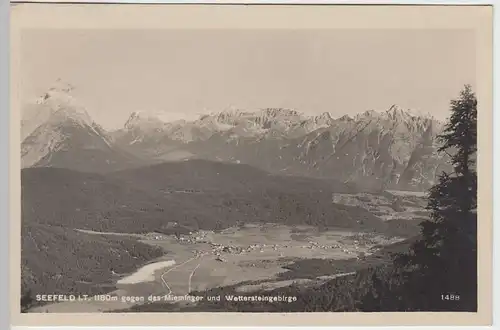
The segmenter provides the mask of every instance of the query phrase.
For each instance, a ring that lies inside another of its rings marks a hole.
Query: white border
[[[137,0],[82,0],[12,0],[12,4],[17,2],[22,3],[48,3],[52,2],[59,3],[65,2],[70,3],[93,3],[97,4],[118,3],[149,4],[221,4],[294,4],[301,5],[305,4],[310,5],[316,5],[321,4],[328,5],[335,4],[356,5],[360,4],[371,5],[485,5],[494,4],[498,1],[492,0],[453,0],[448,1],[444,0],[437,0],[433,1],[429,0],[415,1],[394,1],[364,0],[306,0],[254,0],[250,1],[242,0],[214,0],[210,1],[206,0],[189,0],[185,1],[179,0],[147,0],[143,1]]]
[[[2,217],[0,232],[4,235],[0,239],[0,253],[2,265],[1,285],[0,292],[8,292],[9,284],[8,279],[9,275],[8,266],[9,231],[8,226],[9,209],[8,192],[8,157],[9,105],[8,101],[9,89],[8,77],[9,65],[9,21],[8,17],[9,9],[9,0],[0,0],[0,126],[0,153],[7,157],[0,157],[2,161],[0,180],[0,193],[1,199],[0,210]],[[189,1],[161,0],[138,1],[128,0],[114,0],[102,1],[98,0],[64,1],[46,0],[48,1],[11,1],[15,2],[56,2],[99,3],[130,3],[153,4],[178,3],[205,4],[329,4],[392,4],[407,5],[411,4],[424,5],[480,5],[497,4],[494,0],[487,1],[481,0],[429,1],[381,1],[359,0],[343,1],[327,0],[299,1],[281,0],[267,1],[263,0],[245,1],[238,0],[226,1],[211,1],[193,0]],[[462,327],[466,329],[498,329],[499,308],[500,286],[493,281],[493,299],[494,325],[490,327]],[[9,301],[8,295],[2,295],[0,310],[0,329],[10,329],[8,305]],[[494,260],[498,261],[500,250],[499,224],[495,225],[500,219],[494,221]],[[494,54],[497,54],[499,42],[498,43],[499,24],[496,19],[496,14],[494,9]],[[500,133],[494,129],[494,164],[500,164],[497,147],[499,143]],[[500,115],[498,108],[498,103],[494,98],[494,127],[500,127]],[[498,279],[500,275],[498,262],[493,262],[493,279]],[[498,178],[494,172],[493,177],[494,196],[498,193]],[[494,88],[499,74],[498,67],[495,62],[493,67],[494,73],[493,82]],[[12,327],[16,329],[53,329],[53,327]],[[457,327],[411,327],[411,329],[432,329],[445,328],[453,329]],[[366,327],[341,327],[347,329],[365,330],[374,328]],[[494,218],[498,218],[498,207],[494,205]],[[157,329],[174,329],[179,327],[153,327]],[[120,330],[124,327],[106,327],[110,330]],[[99,327],[78,327],[78,329],[96,329]],[[130,330],[146,328],[144,327],[126,327]],[[57,327],[61,329],[75,329],[71,327]],[[410,329],[410,327],[392,327],[402,329]],[[182,327],[184,329],[194,329],[197,327]]]
[[[1,161],[0,180],[0,250],[1,270],[0,292],[8,292],[9,288],[9,271],[8,269],[9,261],[9,216],[9,179],[8,157],[9,153],[9,105],[8,101],[9,97],[9,78],[8,74],[9,68],[9,41],[9,5],[8,0],[0,0],[0,157]],[[5,294],[1,296],[0,305],[0,329],[8,329],[10,326],[9,320],[10,316],[9,309],[9,295]]]

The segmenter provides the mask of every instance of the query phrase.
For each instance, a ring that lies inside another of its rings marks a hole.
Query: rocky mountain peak
[[[265,108],[261,110],[261,111],[263,115],[273,118],[282,117],[296,116],[300,116],[301,114],[297,111],[292,109],[282,108]]]
[[[125,129],[140,128],[145,126],[149,127],[153,126],[158,127],[165,125],[165,123],[157,114],[149,112],[143,111],[136,111],[131,114],[126,122],[125,121],[124,127]]]
[[[72,93],[75,88],[74,86],[68,83],[64,82],[59,78],[47,91],[40,96],[38,98],[35,102],[37,104],[57,103],[60,104],[69,104],[74,102],[74,98],[72,97]]]
[[[75,88],[70,84],[58,79],[47,91],[33,101],[25,104],[22,111],[22,141],[38,127],[45,124],[58,125],[64,122],[72,122],[76,124],[91,126],[95,125],[92,119],[83,106],[76,101],[72,94]]]
[[[348,115],[344,115],[340,117],[339,116],[338,121],[353,121],[354,119]]]
[[[319,125],[329,125],[333,122],[333,118],[331,116],[329,112],[324,112],[321,114],[313,117],[314,122]]]

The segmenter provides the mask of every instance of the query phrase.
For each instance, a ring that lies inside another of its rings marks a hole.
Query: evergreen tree
[[[431,212],[430,220],[422,222],[421,239],[412,245],[410,253],[396,256],[395,265],[403,268],[404,285],[398,288],[394,294],[403,297],[406,310],[432,311],[453,310],[477,311],[477,177],[475,159],[477,148],[477,99],[468,84],[462,91],[459,98],[451,102],[451,117],[439,139],[443,143],[439,151],[449,154],[455,173],[442,173],[437,184],[429,192],[428,208]]]
[[[422,223],[420,238],[413,243],[408,253],[395,255],[392,273],[388,276],[380,278],[378,274],[373,274],[370,292],[361,300],[360,309],[364,311],[386,311],[395,310],[418,311],[477,311],[477,180],[476,163],[477,141],[477,99],[468,84],[461,92],[458,99],[451,101],[451,115],[443,132],[438,138],[442,144],[438,151],[448,154],[454,169],[454,173],[442,173],[436,185],[430,189],[427,208],[431,211],[430,219]]]

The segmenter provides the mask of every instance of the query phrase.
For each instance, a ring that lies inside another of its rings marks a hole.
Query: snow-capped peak
[[[279,117],[283,117],[300,116],[301,114],[297,111],[292,109],[282,108],[266,108],[261,110],[263,114],[264,114],[269,117],[274,118]]]
[[[316,124],[323,125],[330,125],[333,120],[329,112],[324,112],[321,114],[316,116],[315,115],[313,119]]]
[[[130,116],[124,125],[124,127],[128,129],[136,127],[147,126],[160,126],[164,124],[164,123],[158,116],[153,113],[144,111],[134,111]]]
[[[75,89],[75,87],[71,84],[62,80],[61,78],[58,78],[55,82],[49,89],[51,91],[60,91],[64,92],[69,93]]]
[[[435,120],[435,118],[430,115],[417,112],[413,110],[407,109],[402,109],[396,105],[392,105],[389,109],[385,111],[381,111],[369,110],[359,114],[354,117],[355,120],[369,119],[382,120],[387,120],[397,122],[422,121]]]
[[[71,94],[75,87],[70,84],[63,82],[59,79],[42,95],[34,102],[37,104],[46,104],[52,102],[60,104],[60,105],[65,104],[73,104],[75,101]]]
[[[390,118],[394,120],[397,120],[404,121],[418,116],[415,114],[410,110],[405,110],[400,108],[395,105],[393,105],[387,112],[386,110],[386,115]]]
[[[63,121],[70,120],[81,125],[92,126],[94,123],[84,107],[79,104],[72,95],[74,88],[73,86],[58,79],[47,91],[32,102],[28,102],[23,108],[22,115],[22,140],[30,134],[39,126],[46,123],[53,124],[58,124]]]
[[[107,150],[112,148],[109,138],[104,130],[94,122],[84,107],[76,102],[71,93],[75,88],[70,85],[58,80],[49,90],[34,102],[27,104],[23,112],[22,129],[22,157],[23,167],[27,167],[37,163],[43,159],[57,153],[61,150],[69,150],[69,145],[92,149],[99,148]]]
[[[324,119],[331,120],[332,118],[329,112],[324,112],[318,116],[316,117],[319,118]]]
[[[196,119],[198,115],[196,114],[189,114],[177,112],[167,111],[139,110],[131,113],[124,125],[125,129],[141,128],[142,129],[154,128],[169,127],[174,124],[181,124]]]
[[[348,115],[344,115],[339,118],[337,119],[340,121],[353,121],[354,119]]]

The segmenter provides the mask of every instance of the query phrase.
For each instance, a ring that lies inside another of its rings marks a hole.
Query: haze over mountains
[[[180,120],[166,122],[157,116],[144,112],[133,112],[121,130],[110,132],[106,131],[90,117],[84,107],[71,96],[72,86],[59,81],[56,85],[34,102],[24,105],[22,122],[22,167],[56,167],[88,172],[104,173],[170,161],[201,159],[246,164],[277,174],[336,179],[346,183],[354,183],[366,188],[375,189],[392,188],[410,190],[424,190],[433,184],[437,174],[447,169],[445,156],[437,154],[436,136],[442,129],[442,123],[429,116],[418,115],[394,106],[383,112],[367,111],[353,117],[345,116],[335,119],[327,113],[315,116],[310,116],[291,109],[271,108],[252,111],[234,109],[203,115],[194,121]]]

